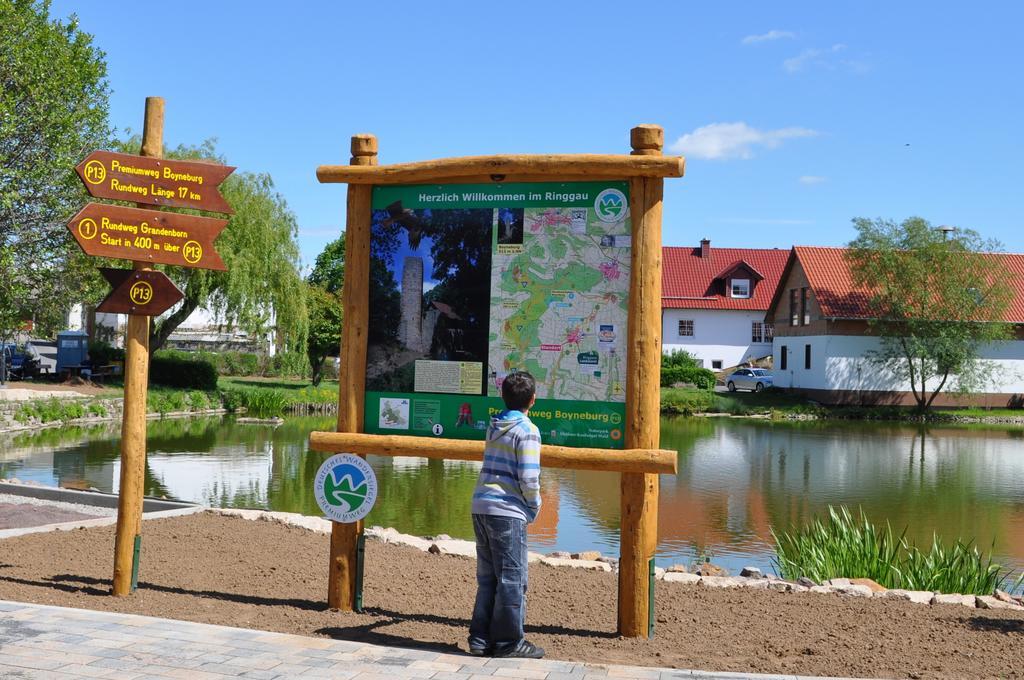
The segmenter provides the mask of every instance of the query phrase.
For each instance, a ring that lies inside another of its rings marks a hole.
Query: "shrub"
[[[702,362],[694,355],[684,350],[674,350],[669,353],[662,355],[662,369],[671,368],[702,368]]]
[[[289,403],[289,398],[282,391],[271,389],[253,389],[241,391],[242,397],[247,410],[259,416],[265,417],[281,415]]]
[[[697,367],[677,366],[666,367],[663,365],[661,372],[661,387],[670,387],[678,383],[689,383],[695,385],[698,389],[711,390],[715,387],[716,377],[714,373],[707,369]]]
[[[97,341],[89,344],[88,349],[88,354],[90,359],[94,365],[108,365],[116,361],[124,361],[125,355],[124,349],[112,347],[109,343],[101,341]]]
[[[199,359],[193,359],[183,352],[159,351],[153,357],[150,364],[150,379],[153,383],[171,387],[190,388],[211,391],[217,388],[217,372],[210,362]]]
[[[778,572],[783,578],[794,579],[805,576],[818,582],[833,578],[869,578],[888,588],[986,595],[1003,586],[1011,572],[992,562],[991,554],[984,559],[972,542],[965,543],[959,540],[950,548],[945,547],[938,537],[934,536],[930,551],[925,553],[905,539],[906,529],[897,537],[888,522],[883,530],[869,522],[862,510],[856,521],[846,507],[835,508],[828,506],[829,521],[827,525],[817,518],[808,526],[792,532],[772,533],[776,543],[775,565]]]
[[[708,412],[714,410],[715,399],[712,392],[700,390],[680,389],[667,389],[662,391],[661,407],[663,412],[682,415],[692,415],[696,413]]]
[[[208,398],[207,394],[201,391],[193,391],[189,393],[188,398],[189,404],[192,410],[204,410],[210,407],[210,401]]]
[[[232,388],[222,389],[220,393],[221,402],[224,409],[230,412],[236,412],[243,404],[243,395],[241,390]]]
[[[87,410],[90,415],[100,417],[105,417],[108,415],[108,411],[105,405],[99,402],[93,402],[88,405]]]
[[[296,352],[279,352],[270,360],[269,365],[264,374],[268,376],[283,377],[291,377],[304,378],[310,375],[309,359],[304,353]]]

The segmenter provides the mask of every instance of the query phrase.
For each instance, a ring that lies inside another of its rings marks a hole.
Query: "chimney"
[[[709,239],[705,238],[700,241],[701,251],[700,257],[704,258],[709,257],[710,253],[711,242]]]

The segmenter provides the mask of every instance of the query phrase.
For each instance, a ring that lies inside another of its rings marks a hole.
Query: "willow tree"
[[[61,21],[49,17],[49,3],[24,0],[0,0],[0,248],[7,256],[0,276],[15,277],[25,290],[20,302],[42,330],[51,331],[63,326],[70,304],[96,293],[102,284],[91,272],[93,266],[69,237],[64,223],[85,201],[85,193],[73,167],[91,150],[109,145],[108,110],[109,89],[103,52],[93,45],[92,36],[78,29],[77,20]]]
[[[1013,326],[1004,320],[1013,294],[1012,274],[999,264],[999,243],[986,240],[972,230],[939,231],[923,219],[914,217],[899,223],[886,220],[853,219],[858,234],[846,254],[854,285],[864,291],[872,331],[880,338],[880,345],[868,358],[908,383],[920,411],[927,411],[942,391],[971,394],[997,378],[995,363],[983,359],[980,354],[982,347],[1012,338]]]
[[[272,179],[267,173],[236,172],[220,184],[220,191],[235,212],[214,244],[228,270],[223,272],[177,267],[161,267],[184,293],[184,300],[168,315],[155,320],[151,327],[150,352],[156,351],[187,318],[201,307],[208,310],[227,327],[236,327],[256,337],[273,332],[284,349],[302,352],[305,348],[307,328],[306,287],[299,273],[299,251],[296,219],[281,195],[275,191]],[[194,159],[225,163],[211,140],[198,147],[182,146],[164,152],[165,158]],[[140,141],[136,137],[121,144],[123,151],[137,152]]]

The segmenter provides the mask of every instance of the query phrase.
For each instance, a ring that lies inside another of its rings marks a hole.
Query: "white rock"
[[[915,591],[900,589],[891,589],[877,594],[876,597],[904,600],[919,604],[930,604],[935,593],[928,591]]]
[[[655,567],[655,580],[663,580],[664,576],[666,572],[664,568]]]
[[[436,540],[428,547],[429,551],[436,554],[449,555],[455,555],[476,558],[476,545],[474,542],[452,539],[446,540]]]
[[[540,553],[530,551],[528,554],[528,563],[535,563],[540,562],[540,560],[544,558],[544,555]]]
[[[766,579],[757,577],[748,577],[741,580],[740,587],[751,589],[761,589],[768,590],[772,585],[772,583]]]
[[[936,593],[931,600],[931,605],[938,605],[942,604],[967,606],[972,608],[976,606],[975,595],[951,594],[942,594]]]
[[[843,595],[849,596],[869,598],[873,596],[873,592],[869,586],[855,584],[844,586],[832,586],[833,592]]]
[[[831,594],[833,591],[831,586],[814,586],[809,588],[809,592],[820,594]]]
[[[674,582],[690,584],[697,584],[701,581],[701,577],[697,575],[684,572],[666,572],[663,578],[664,581],[669,582]]]
[[[556,567],[567,567],[595,571],[612,572],[612,567],[608,563],[592,560],[580,560],[557,558],[553,558],[544,556],[539,559],[540,563]]]
[[[745,579],[734,577],[710,576],[702,576],[700,581],[702,585],[714,588],[735,588],[740,587]]]
[[[823,585],[840,586],[848,586],[852,585],[850,578],[834,578],[829,580],[825,581]]]
[[[980,609],[1004,609],[1022,611],[1024,607],[1015,603],[1003,601],[993,596],[975,596],[976,603],[976,607]]]

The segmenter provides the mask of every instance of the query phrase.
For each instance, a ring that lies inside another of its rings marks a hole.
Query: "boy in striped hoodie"
[[[538,428],[529,420],[528,413],[535,401],[535,380],[528,372],[513,372],[503,380],[501,388],[506,410],[494,417],[488,430],[483,465],[474,491],[472,510],[476,541],[478,590],[470,627],[469,648],[471,654],[480,656],[490,654],[497,657],[542,658],[545,651],[524,639],[525,606],[528,575],[526,525],[535,519],[541,505],[539,477],[541,440]]]

